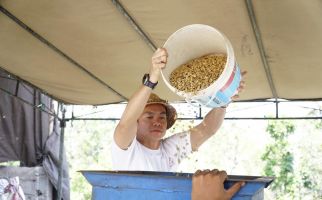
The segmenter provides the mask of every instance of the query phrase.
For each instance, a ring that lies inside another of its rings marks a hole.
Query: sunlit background
[[[227,110],[226,118],[221,129],[198,150],[180,164],[179,172],[193,173],[198,169],[211,169],[216,168],[227,171],[228,175],[275,176],[275,181],[264,191],[265,199],[322,199],[322,168],[320,164],[322,160],[322,119],[311,119],[321,117],[322,102],[286,102],[278,104],[278,115],[275,102],[262,102],[242,103],[232,103]],[[95,107],[91,106],[67,106],[67,118],[72,117],[76,120],[68,121],[65,136],[65,141],[71,181],[71,199],[91,199],[91,186],[78,170],[111,170],[111,161],[110,146],[114,130],[126,104],[112,105]],[[168,131],[168,135],[185,130],[199,123],[201,118],[207,113],[209,109],[185,103],[172,104],[178,111],[179,119],[175,125]],[[276,138],[276,134],[282,136]]]

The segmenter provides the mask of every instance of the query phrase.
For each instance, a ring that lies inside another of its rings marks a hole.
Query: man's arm
[[[207,114],[202,122],[198,125],[190,130],[191,134],[190,136],[191,140],[191,146],[193,151],[195,151],[208,139],[213,135],[215,134],[222,124],[225,116],[226,110],[226,108],[214,108]]]
[[[114,138],[117,145],[122,149],[127,149],[135,137],[136,136],[137,128],[137,121],[142,112],[152,90],[153,89],[143,86],[141,86],[130,99],[115,130],[114,134]]]
[[[206,115],[204,119],[200,124],[190,130],[191,134],[190,136],[191,140],[191,146],[193,151],[195,151],[208,139],[217,132],[220,127],[222,124],[225,116],[226,110],[226,108],[221,107],[219,108],[214,108]],[[232,97],[232,101],[238,99],[239,95],[239,93],[243,90],[245,86],[244,77],[246,75],[247,71],[243,71],[241,75],[242,79],[239,86],[237,90],[237,94]]]
[[[120,121],[117,126],[114,133],[114,138],[117,145],[122,149],[127,149],[135,137],[137,130],[137,121],[142,113],[150,95],[152,91],[152,89],[143,85],[134,93],[134,94],[130,99],[121,117]],[[165,49],[160,48],[156,50],[152,57],[152,66],[150,70],[150,82],[157,83],[162,68],[164,68],[167,60],[167,53]]]

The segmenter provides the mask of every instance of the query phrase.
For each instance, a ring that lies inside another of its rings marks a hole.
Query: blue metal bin
[[[194,174],[188,173],[153,172],[137,171],[81,171],[91,185],[93,186],[92,191],[92,199],[95,200],[168,200],[187,200],[191,199],[192,175]],[[241,189],[232,199],[235,200],[260,200],[264,199],[264,189],[273,181],[273,177],[249,176],[239,176],[229,175],[224,184],[226,188],[239,181],[245,181],[245,185]]]

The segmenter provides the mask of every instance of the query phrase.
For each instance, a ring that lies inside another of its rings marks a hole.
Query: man
[[[157,85],[161,70],[165,67],[167,60],[167,51],[163,48],[158,48],[152,57],[152,66],[148,75],[144,76],[143,84],[134,94],[130,99],[126,108],[114,133],[114,139],[112,145],[112,158],[114,170],[130,170],[153,171],[175,171],[182,159],[186,158],[192,151],[196,151],[204,142],[217,132],[223,121],[225,114],[226,108],[214,108],[208,113],[200,124],[188,131],[176,134],[168,138],[163,139],[167,129],[171,127],[176,119],[176,112],[174,108],[164,100],[152,93],[153,88]],[[239,88],[243,89],[243,81]]]

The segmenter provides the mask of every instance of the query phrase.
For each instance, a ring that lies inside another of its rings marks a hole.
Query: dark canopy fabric
[[[215,27],[226,35],[233,45],[237,61],[241,67],[249,72],[246,78],[247,88],[241,95],[239,100],[248,100],[274,98],[289,99],[322,99],[322,61],[321,57],[322,47],[322,0],[316,0],[205,0],[201,1],[189,0],[165,0],[161,1],[151,0],[103,0],[91,1],[85,0],[53,1],[34,0],[30,1],[8,0],[0,0],[0,67],[36,86],[57,99],[72,104],[105,104],[127,100],[140,85],[143,74],[148,72],[153,49],[162,46],[170,35],[180,28],[190,24],[205,24]],[[165,86],[161,79],[155,92],[171,101],[182,100]]]
[[[43,166],[50,180],[57,190],[58,182],[59,151],[60,137],[60,129],[56,121],[53,117],[42,110],[49,112],[53,110],[52,100],[38,91],[16,80],[11,78],[12,77],[0,70],[0,162],[15,161],[20,161],[20,166],[30,167],[39,166]],[[68,168],[66,158],[64,158],[63,167],[62,192],[64,199],[69,200],[69,181]],[[43,110],[36,109],[35,106]]]
[[[0,144],[0,161],[4,162],[7,161],[13,161],[17,160],[21,161],[21,165],[31,167],[41,164],[43,159],[43,152],[46,140],[49,135],[49,118],[48,114],[42,112],[24,103],[17,98],[9,95],[3,91],[0,91],[0,131],[1,137]],[[0,71],[0,87],[23,99],[33,105],[39,105],[43,102],[43,105],[50,105],[50,99],[46,98],[34,89],[18,82],[12,79],[6,74]]]

